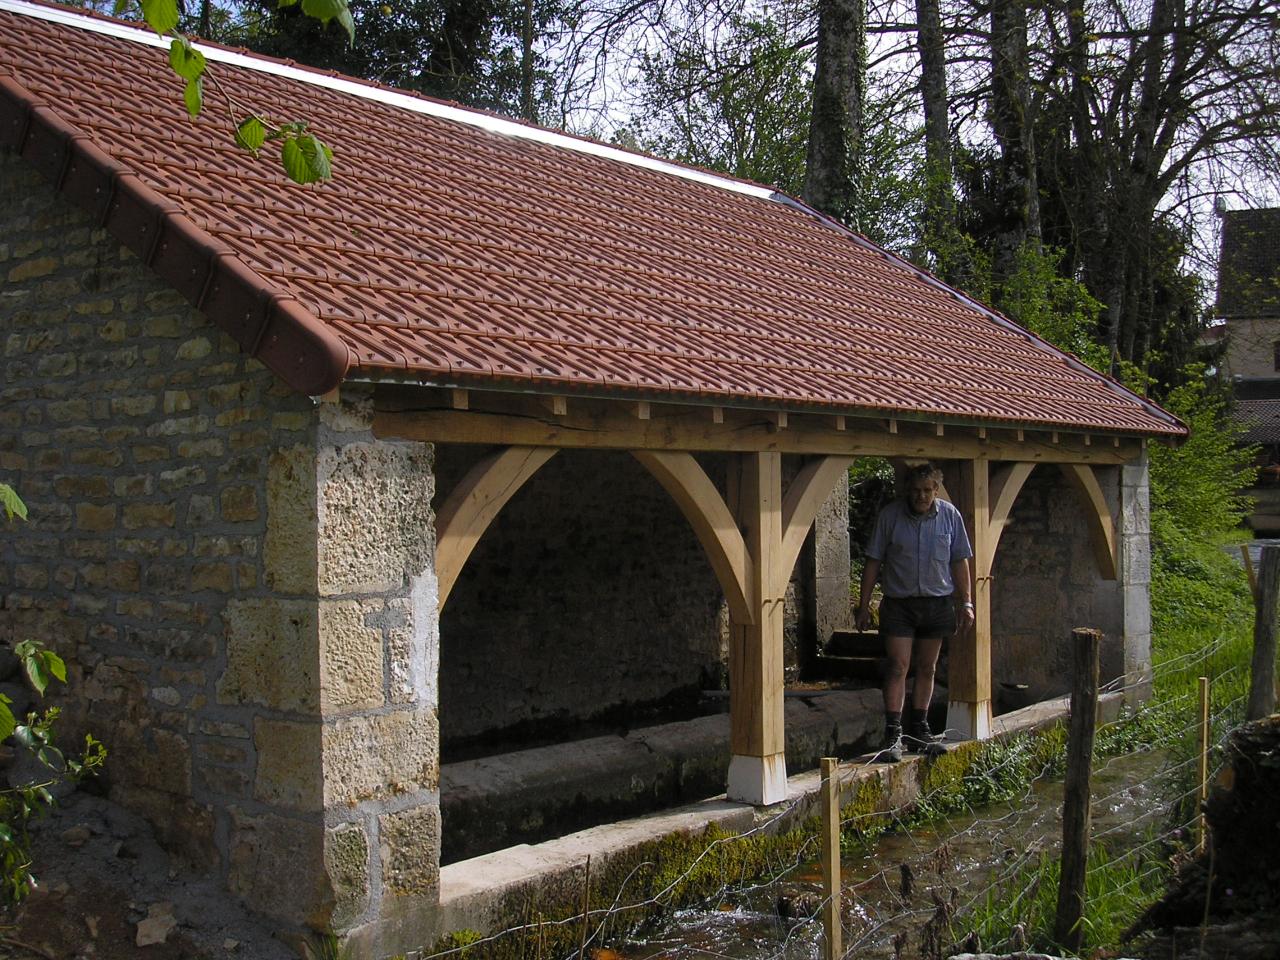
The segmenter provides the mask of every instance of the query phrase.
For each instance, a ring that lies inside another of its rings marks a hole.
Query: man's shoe
[[[901,728],[897,727],[886,728],[884,745],[876,755],[875,759],[881,762],[887,762],[896,763],[902,761],[904,745]]]
[[[921,753],[927,756],[935,756],[945,752],[945,748],[936,740],[935,740],[926,720],[912,725],[909,733],[903,738],[908,749],[913,753]]]

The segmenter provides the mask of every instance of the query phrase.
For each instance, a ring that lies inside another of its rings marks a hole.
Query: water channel
[[[1023,797],[911,831],[890,833],[842,861],[845,948],[851,958],[894,958],[894,936],[906,932],[914,944],[904,955],[915,957],[920,929],[935,911],[934,892],[957,903],[962,911],[956,928],[963,927],[963,910],[1023,859],[1058,853],[1061,839],[1062,781],[1040,780]],[[789,872],[785,878],[745,890],[728,890],[718,902],[677,912],[658,925],[599,952],[601,960],[647,960],[712,957],[739,960],[814,960],[821,955],[821,924],[786,920],[785,915],[809,917],[821,897],[821,875],[816,863],[804,863]],[[1147,751],[1101,762],[1093,774],[1093,837],[1115,856],[1142,842],[1166,817],[1162,786],[1170,759],[1165,753]],[[903,897],[903,875],[911,874],[910,895]]]

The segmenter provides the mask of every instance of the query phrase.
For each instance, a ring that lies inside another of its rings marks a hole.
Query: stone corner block
[[[384,701],[382,629],[365,624],[368,617],[381,611],[383,604],[354,601],[326,601],[320,601],[319,619],[321,708],[326,715],[336,712],[381,706]]]
[[[319,482],[320,486],[318,579],[321,594],[328,596],[362,592],[381,592],[401,588],[431,564],[434,550],[434,516],[430,502],[434,493],[433,448],[428,444],[355,443],[322,451],[319,458]]]
[[[334,907],[331,920],[333,932],[345,932],[360,922],[368,912],[371,899],[370,882],[370,842],[361,823],[345,823],[326,831],[324,856],[326,870],[334,895]]]
[[[311,713],[319,709],[319,632],[316,601],[294,601],[271,598],[250,598],[229,601],[224,611],[227,665],[217,684],[217,702],[224,704],[257,704],[278,710]]]
[[[318,526],[316,464],[315,449],[306,445],[296,445],[273,452],[268,464],[266,500],[267,504],[267,525],[263,548],[264,578],[267,586],[280,593],[314,594],[317,581],[317,532]]]
[[[439,775],[438,724],[434,709],[421,710],[401,710],[387,714],[341,718],[323,726],[324,778],[324,802],[326,807],[338,804],[356,804],[368,799],[382,799],[423,789],[437,789]]]
[[[318,815],[313,819],[301,820],[269,814],[251,815],[238,808],[231,809],[227,884],[230,890],[259,912],[294,925],[326,930],[330,927],[336,903],[326,875],[325,847],[325,828]]]
[[[437,891],[439,882],[439,863],[441,844],[441,820],[439,808],[433,803],[394,813],[383,814],[379,819],[380,856],[384,890],[391,895],[423,895]]]

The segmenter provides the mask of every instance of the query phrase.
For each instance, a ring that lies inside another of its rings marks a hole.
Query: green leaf
[[[286,173],[291,179],[300,184],[307,184],[331,179],[331,165],[332,151],[312,135],[302,135],[286,139],[283,144],[281,158]]]
[[[45,671],[45,664],[41,658],[37,657],[26,661],[25,666],[28,677],[38,693],[43,696],[50,680]]]
[[[8,703],[0,704],[0,740],[6,739],[13,734],[16,728],[16,720]]]
[[[301,0],[303,13],[320,21],[327,24],[331,19],[337,19],[348,33],[350,43],[354,41],[354,23],[351,16],[347,0]]]
[[[181,36],[172,40],[170,47],[170,61],[172,68],[177,75],[185,80],[192,81],[200,79],[205,71],[206,67],[206,59],[200,51],[194,48],[187,37]]]
[[[7,520],[11,520],[15,515],[24,520],[27,518],[27,508],[14,489],[6,484],[0,483],[0,502],[3,506]]]
[[[184,91],[184,101],[190,117],[194,119],[199,116],[202,108],[202,79],[194,79],[187,82]]]
[[[179,10],[177,0],[139,0],[139,4],[142,10],[144,20],[157,34],[164,35],[175,29],[179,21]]]
[[[290,7],[298,3],[298,0],[279,0],[278,7],[283,9],[284,8]]]
[[[131,0],[115,0],[113,11],[113,16],[118,18],[128,11],[131,4]]]
[[[0,841],[7,843],[13,843],[13,835],[9,825],[0,821]]]
[[[260,118],[255,115],[244,119],[237,128],[235,138],[237,145],[256,154],[261,149],[267,137],[267,130]]]
[[[52,675],[61,682],[66,683],[66,668],[65,663],[61,657],[52,651],[44,651],[45,666]]]

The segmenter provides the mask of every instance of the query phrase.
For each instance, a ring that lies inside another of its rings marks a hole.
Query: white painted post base
[[[990,739],[992,732],[992,705],[990,699],[976,702],[958,701],[949,701],[946,728],[948,739],[958,736],[963,739],[978,740]]]
[[[727,799],[757,805],[769,805],[785,801],[787,797],[787,778],[784,753],[777,753],[767,757],[732,755],[728,771]]]

